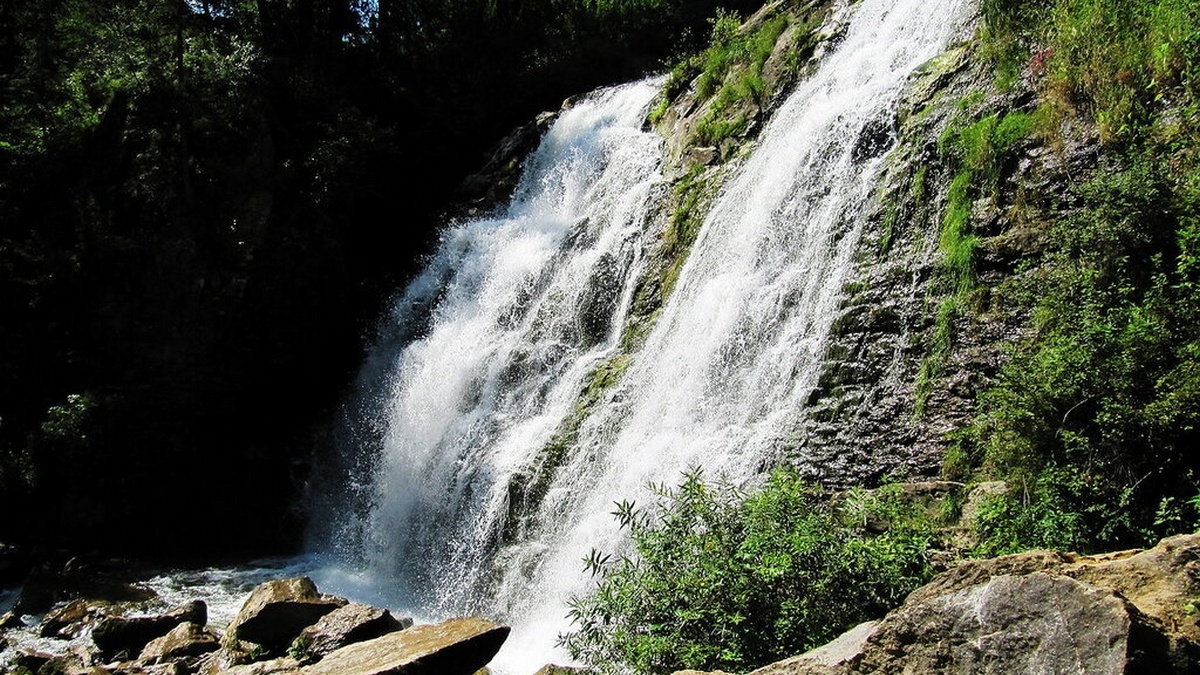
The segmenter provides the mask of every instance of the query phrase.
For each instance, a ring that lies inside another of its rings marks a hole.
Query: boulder
[[[437,673],[441,675],[471,675],[481,669],[494,657],[507,637],[510,629],[480,618],[456,618],[438,624],[417,626],[370,640],[346,646],[328,655],[318,663],[300,669],[301,675],[400,675],[422,673]]]
[[[861,658],[856,660],[849,672],[881,675],[925,672],[974,674],[983,673],[1054,673],[1123,674],[1133,651],[1130,644],[1137,618],[1135,608],[1111,590],[1097,588],[1066,577],[1037,573],[1022,576],[1002,575],[979,584],[909,603],[886,617],[867,641]]]
[[[547,664],[534,673],[534,675],[585,675],[591,671],[582,667],[563,666],[555,664]]]
[[[265,582],[255,588],[227,629],[227,639],[243,640],[261,644],[273,650],[288,646],[301,632],[324,616],[349,603],[343,598],[320,594],[312,580],[306,576]]]
[[[138,660],[147,664],[160,663],[171,660],[199,656],[219,649],[219,639],[216,633],[197,623],[185,622],[174,627],[164,636],[151,640],[140,653]]]
[[[1200,534],[1186,534],[1163,539],[1154,548],[1142,551],[1128,551],[1100,556],[1088,556],[1063,566],[1062,573],[1090,584],[1114,589],[1146,615],[1155,619],[1173,641],[1200,644],[1200,616],[1197,612],[1196,599],[1200,594]]]
[[[100,650],[103,658],[107,660],[119,655],[135,656],[141,652],[150,641],[163,636],[180,624],[188,622],[203,625],[207,622],[207,607],[203,601],[197,600],[180,606],[163,615],[135,617],[104,617],[97,622],[92,632],[92,640]]]
[[[338,608],[322,617],[314,624],[304,629],[294,643],[294,647],[308,660],[317,660],[334,651],[350,644],[375,638],[411,627],[414,622],[409,618],[397,619],[388,610],[357,603],[351,603]]]

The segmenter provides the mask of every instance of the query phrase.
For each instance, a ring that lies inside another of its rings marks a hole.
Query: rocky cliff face
[[[963,295],[942,243],[950,186],[959,170],[939,142],[972,119],[1030,106],[1029,90],[995,91],[991,66],[976,53],[977,45],[971,42],[955,45],[914,74],[894,119],[868,130],[858,142],[864,154],[895,144],[884,179],[876,192],[855,258],[857,272],[847,284],[819,385],[810,395],[805,423],[785,442],[784,455],[812,477],[833,485],[870,484],[886,476],[931,477],[938,473],[953,432],[973,416],[975,396],[1002,362],[1004,342],[1022,333],[1026,317],[991,292],[1040,252],[1036,200],[1058,191],[1073,165],[1094,160],[1087,143],[1057,153],[1026,143],[1003,158],[997,183],[1002,186],[989,201],[969,205],[978,239],[971,291]],[[622,347],[635,352],[668,297],[716,192],[754,145],[757,132],[794,82],[806,75],[843,32],[849,3],[811,1],[770,3],[739,27],[733,40],[769,39],[771,48],[756,58],[743,56],[718,75],[685,63],[671,74],[651,121],[667,140],[667,188],[649,227],[662,231],[657,247],[644,253],[649,263],[640,281]],[[585,412],[620,372],[621,356],[599,370],[579,406]],[[721,88],[751,76],[762,78],[761,94],[729,97]],[[558,438],[569,439],[573,422],[567,421]],[[1011,207],[1020,200],[1022,208],[1018,222]]]

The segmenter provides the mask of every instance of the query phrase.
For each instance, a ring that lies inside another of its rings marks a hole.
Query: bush
[[[706,482],[699,470],[692,470],[676,489],[659,489],[655,507],[645,512],[625,502],[614,513],[632,533],[633,553],[617,558],[594,551],[586,563],[598,582],[592,594],[572,599],[573,631],[559,637],[573,657],[603,671],[666,672],[683,668],[746,670],[820,645],[856,623],[881,616],[929,577],[925,553],[933,528],[891,490],[850,492],[837,498],[786,470],[776,471],[762,487],[746,491],[727,484]],[[889,523],[882,535],[869,533],[867,523]]]

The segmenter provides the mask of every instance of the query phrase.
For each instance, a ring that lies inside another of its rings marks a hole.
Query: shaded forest
[[[754,3],[674,0],[461,0],[241,0],[19,0],[0,6],[0,476],[1,540],[167,555],[196,553],[191,543],[204,536],[211,556],[287,550],[296,544],[302,523],[292,509],[319,429],[333,417],[382,306],[420,264],[462,177],[481,166],[489,148],[515,126],[578,92],[643,75],[704,42],[717,7],[746,11]]]

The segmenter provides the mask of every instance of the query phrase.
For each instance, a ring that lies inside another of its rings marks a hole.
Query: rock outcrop
[[[312,580],[306,577],[300,577],[267,582],[256,587],[228,628],[227,633],[241,640],[263,645],[269,648],[285,647],[304,630],[321,618],[348,603],[346,599],[320,594]]]

